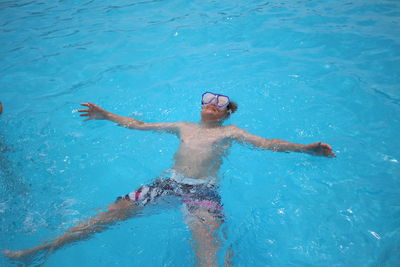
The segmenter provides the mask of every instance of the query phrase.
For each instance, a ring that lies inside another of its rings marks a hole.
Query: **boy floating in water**
[[[74,227],[69,229],[55,240],[33,248],[14,252],[8,250],[4,251],[9,258],[19,259],[34,255],[41,251],[50,252],[72,242],[84,239],[93,234],[104,230],[108,226],[133,216],[146,205],[164,196],[173,195],[181,199],[186,211],[187,222],[192,232],[196,245],[195,250],[199,266],[217,266],[217,251],[220,246],[217,233],[224,217],[217,184],[217,174],[222,163],[222,157],[234,141],[244,144],[250,144],[256,147],[268,150],[283,152],[300,152],[318,156],[335,157],[330,146],[320,142],[307,145],[297,144],[275,139],[267,139],[253,135],[233,125],[223,126],[224,120],[237,110],[237,105],[230,100],[228,96],[206,92],[202,97],[201,122],[197,123],[180,122],[172,123],[147,123],[128,117],[122,117],[107,111],[92,103],[80,104],[88,108],[79,111],[83,117],[89,117],[84,121],[93,120],[109,120],[127,128],[139,130],[151,130],[175,134],[180,140],[179,150],[175,153],[173,167],[151,184],[142,186],[136,190],[121,197],[117,198],[116,202],[110,205],[108,210]]]

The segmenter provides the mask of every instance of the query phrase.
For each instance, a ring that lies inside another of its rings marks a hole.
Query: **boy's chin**
[[[221,121],[222,119],[223,118],[212,116],[213,117],[210,116],[208,117],[203,118],[204,121],[210,121],[208,122],[217,121]]]

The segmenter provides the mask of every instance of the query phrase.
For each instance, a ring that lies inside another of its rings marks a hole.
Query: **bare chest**
[[[182,143],[188,146],[196,147],[198,146],[207,147],[215,145],[219,143],[224,140],[226,136],[225,132],[223,128],[216,128],[206,129],[198,127],[189,127],[181,131],[180,139]]]

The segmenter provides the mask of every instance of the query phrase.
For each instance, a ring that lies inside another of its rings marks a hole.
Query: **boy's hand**
[[[306,152],[307,152],[313,155],[331,157],[336,157],[336,156],[332,150],[331,146],[328,144],[317,142],[318,143],[313,143],[305,146]]]
[[[90,117],[84,120],[85,121],[86,121],[94,119],[101,120],[107,119],[107,114],[108,112],[100,107],[92,103],[88,102],[89,103],[83,103],[80,105],[88,107],[88,109],[82,109],[77,111],[83,113],[79,115],[82,117]]]

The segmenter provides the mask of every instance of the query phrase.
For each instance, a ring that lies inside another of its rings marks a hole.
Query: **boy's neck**
[[[223,120],[201,120],[199,124],[201,127],[208,128],[213,128],[222,126]]]

